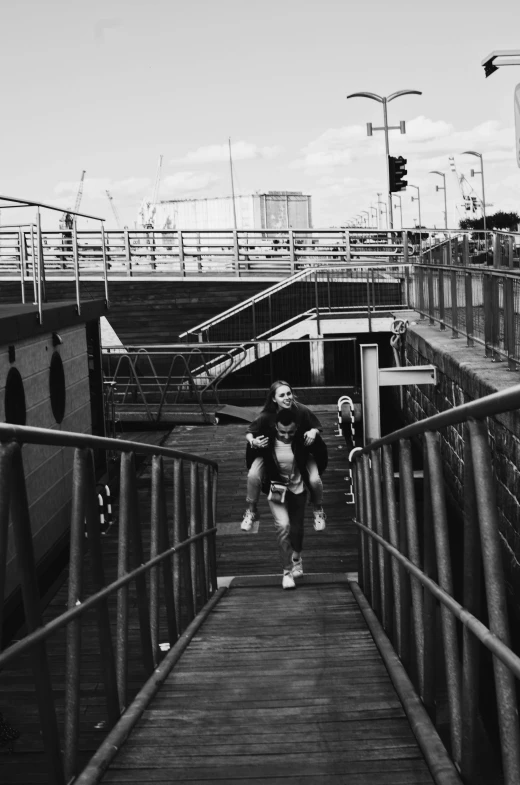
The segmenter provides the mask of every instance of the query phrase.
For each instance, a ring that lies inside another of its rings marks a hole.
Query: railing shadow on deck
[[[0,653],[0,669],[8,676],[10,666],[19,666],[23,654],[30,657],[42,741],[46,756],[48,782],[63,785],[77,775],[80,744],[80,703],[82,699],[82,647],[92,642],[85,640],[85,615],[90,609],[96,612],[100,677],[105,719],[101,723],[107,731],[123,736],[141,714],[146,700],[153,694],[219,597],[216,574],[215,512],[217,493],[217,464],[210,460],[167,448],[138,443],[44,429],[0,424],[0,612],[4,597],[8,542],[12,536],[18,564],[28,634]],[[22,444],[70,447],[73,464],[70,522],[70,555],[67,610],[44,625],[39,603],[31,525],[23,465]],[[93,450],[106,450],[121,456],[117,564],[117,579],[107,584],[106,561],[99,521]],[[147,559],[144,552],[135,467],[135,454],[152,458],[151,483],[150,553]],[[139,631],[142,688],[137,697],[129,675],[130,640],[132,608],[137,615],[134,625]],[[64,688],[57,689],[50,669],[49,652],[50,638],[62,632],[65,655]],[[167,512],[166,470],[173,484],[173,515]],[[89,552],[90,571],[86,570],[85,555]],[[189,467],[189,482],[185,484],[185,465]]]
[[[436,633],[439,615],[447,693],[451,755],[465,782],[473,783],[477,774],[480,668],[484,647],[492,656],[502,764],[505,785],[520,783],[520,742],[516,680],[520,678],[520,659],[511,648],[493,463],[485,418],[520,408],[520,384],[509,389],[463,405],[408,426],[351,453],[355,486],[356,511],[354,522],[359,528],[359,584],[410,676],[430,717],[435,720],[439,641]],[[455,562],[450,540],[439,430],[449,426],[463,426],[464,456],[464,521],[461,560]],[[419,491],[414,482],[411,441],[419,436],[423,446],[423,509],[419,509]],[[463,575],[462,602],[457,601],[454,584]],[[398,459],[398,494],[395,486],[394,459]]]

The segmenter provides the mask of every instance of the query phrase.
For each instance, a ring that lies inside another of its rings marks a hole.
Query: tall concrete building
[[[285,229],[289,228],[304,229],[312,228],[311,196],[296,191],[270,191],[249,195],[235,196],[234,205],[236,216],[236,225],[239,230],[270,229]],[[229,196],[203,199],[185,199],[162,201],[156,203],[153,222],[155,229],[188,229],[205,230],[234,228],[233,198]]]

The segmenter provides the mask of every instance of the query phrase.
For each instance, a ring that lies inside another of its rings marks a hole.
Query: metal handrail
[[[47,759],[49,781],[63,785],[78,773],[80,699],[81,621],[86,612],[96,608],[108,732],[117,725],[129,699],[128,654],[129,641],[130,583],[135,585],[144,671],[148,680],[162,659],[159,640],[165,637],[170,648],[174,648],[198,611],[217,592],[215,526],[217,487],[217,464],[213,461],[169,448],[88,435],[0,423],[0,543],[6,543],[8,530],[11,524],[19,568],[28,635],[0,653],[0,664],[2,668],[27,653],[32,654],[33,673],[43,744]],[[23,443],[74,448],[70,529],[70,548],[67,610],[44,625],[40,608],[29,510],[21,449]],[[107,585],[105,579],[93,453],[93,448],[121,452],[117,578]],[[58,729],[56,701],[60,699],[53,692],[46,645],[50,635],[66,627],[66,652],[63,742]],[[139,514],[134,454],[152,455],[151,489],[150,556],[145,559]],[[173,459],[173,546],[170,541],[164,456]],[[86,526],[90,556],[92,593],[86,597],[83,585]],[[116,633],[113,639],[108,604],[109,597],[117,597]],[[3,597],[7,558],[5,550],[0,552],[0,593]],[[189,514],[186,506],[184,463],[189,464]],[[159,588],[159,566],[162,570],[163,589]],[[161,618],[165,619],[167,631],[161,629]]]
[[[158,455],[169,458],[182,459],[205,464],[218,471],[218,463],[207,458],[165,447],[151,445],[145,443],[95,436],[86,434],[10,424],[0,422],[0,443],[14,440],[23,443],[50,445],[62,447],[72,447],[108,450],[124,453],[133,453],[148,456]]]
[[[351,452],[354,469],[356,511],[354,522],[360,533],[358,582],[415,682],[419,696],[434,719],[436,698],[436,602],[440,603],[452,757],[466,782],[473,782],[478,762],[477,735],[480,644],[492,653],[505,785],[513,785],[520,780],[520,733],[515,678],[520,679],[520,657],[511,649],[493,464],[485,418],[520,409],[520,384],[414,423]],[[452,563],[439,430],[464,423],[464,528],[463,565]],[[418,509],[419,492],[414,484],[411,439],[422,436],[424,473],[422,517]],[[489,623],[484,625],[479,579],[482,564]],[[396,497],[393,446],[399,449],[399,504]],[[462,603],[455,598],[454,574],[464,575]],[[455,620],[462,623],[463,632],[461,652]]]
[[[373,270],[382,271],[387,267],[393,268],[397,267],[411,269],[411,264],[406,265],[401,263],[397,264],[374,265],[344,264],[335,267],[328,265],[315,268],[309,267],[269,287],[258,294],[252,296],[238,304],[199,324],[180,334],[179,339],[194,335],[196,333],[200,333],[254,305],[306,278],[315,276],[317,272],[322,273],[332,272],[337,273],[341,271],[349,272],[369,272]]]

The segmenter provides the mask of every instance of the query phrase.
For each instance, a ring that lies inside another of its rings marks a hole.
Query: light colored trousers
[[[307,493],[304,491],[297,495],[286,490],[284,503],[269,500],[268,503],[273,517],[277,535],[281,563],[284,570],[292,570],[292,556],[293,552],[300,554],[303,546],[304,518]]]
[[[264,472],[264,458],[258,457],[253,462],[249,470],[247,478],[247,491],[246,502],[249,503],[257,504],[260,496],[261,488]],[[314,458],[309,457],[306,466],[309,476],[309,485],[311,501],[316,506],[320,507],[323,502],[323,484]]]

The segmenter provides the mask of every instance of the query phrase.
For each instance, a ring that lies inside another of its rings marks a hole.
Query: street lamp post
[[[374,226],[377,230],[378,226],[378,212],[377,207],[370,203],[370,207],[371,215],[372,217],[372,211],[374,214]]]
[[[436,187],[436,191],[443,190],[444,192],[444,208],[445,226],[446,230],[448,228],[447,217],[447,204],[446,189],[446,185],[445,174],[442,172],[434,170],[429,172],[442,176],[444,184],[442,187],[437,185]]]
[[[417,190],[417,197],[413,197],[412,195],[411,199],[412,203],[415,201],[419,202],[418,203],[418,208],[419,226],[423,225],[422,224],[421,219],[421,212],[420,195],[420,191],[419,187],[411,184],[409,184],[409,187],[411,187]]]
[[[362,210],[361,213],[367,216],[366,222],[366,226],[368,227],[370,222],[370,215],[368,211],[364,210]]]
[[[389,228],[393,228],[392,195],[390,181],[389,156],[389,141],[388,130],[400,130],[401,134],[406,133],[405,121],[400,121],[399,126],[388,126],[388,121],[387,106],[389,102],[401,96],[411,94],[416,94],[421,95],[422,91],[412,90],[402,90],[394,93],[387,97],[380,96],[376,94],[368,92],[361,92],[348,95],[347,99],[355,97],[365,97],[374,100],[383,104],[384,126],[374,128],[371,123],[367,123],[367,135],[372,137],[374,129],[375,131],[383,130],[385,134],[386,157],[387,163],[388,195],[388,208]]]
[[[381,200],[382,193],[377,193],[378,199],[377,203],[378,207],[378,229],[382,228],[379,224],[383,222],[379,220],[379,216],[383,215],[383,206],[385,209],[385,218],[386,228],[388,228],[388,214],[385,202]]]
[[[482,205],[483,225],[484,233],[486,230],[486,221],[485,198],[484,173],[483,158],[482,154],[474,151],[466,151],[461,154],[470,154],[479,158],[480,160],[481,168],[480,172],[473,170],[471,170],[472,175],[480,173],[481,174],[482,194]]]
[[[399,194],[395,194],[394,192],[393,196],[395,199],[399,199],[399,206],[401,222],[400,228],[402,229],[403,227],[402,206],[402,202],[401,197]]]

